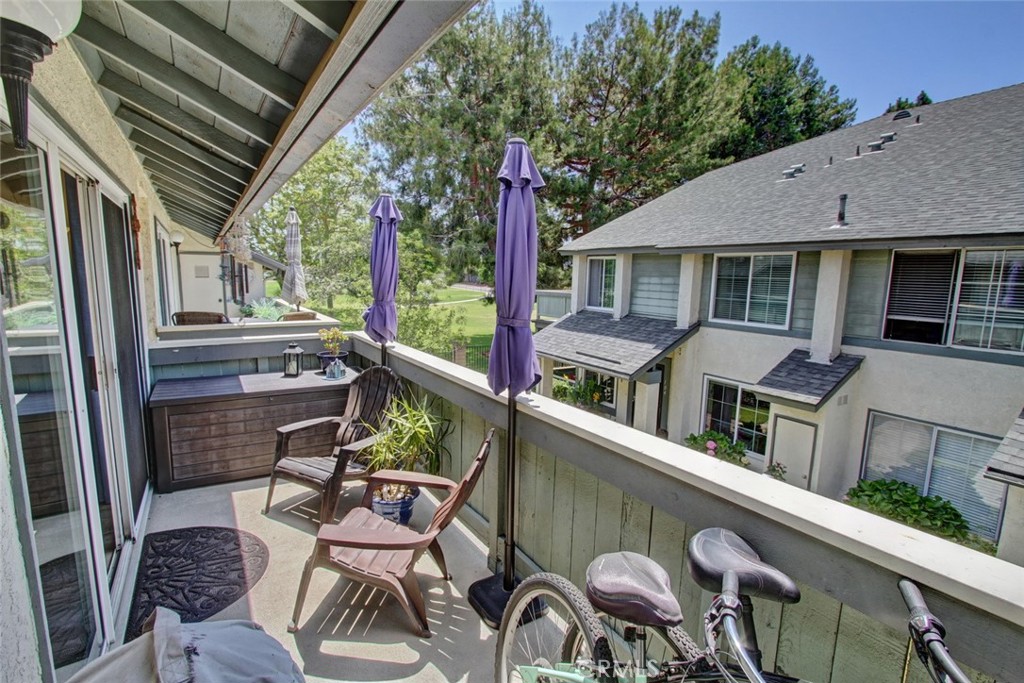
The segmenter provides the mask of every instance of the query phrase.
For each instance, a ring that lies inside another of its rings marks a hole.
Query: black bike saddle
[[[727,570],[735,571],[739,581],[739,593],[753,597],[763,597],[777,602],[792,603],[799,601],[801,592],[794,582],[784,573],[763,561],[748,543],[732,531],[721,528],[707,528],[695,534],[689,544],[686,560],[686,565],[694,581],[707,591],[721,593],[723,576]]]
[[[636,553],[624,551],[599,555],[587,568],[586,595],[593,606],[608,615],[641,626],[655,626],[672,627],[680,624],[683,619],[681,608],[672,591],[668,574],[655,561]]]

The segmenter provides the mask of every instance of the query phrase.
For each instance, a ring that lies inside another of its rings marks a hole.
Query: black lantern
[[[291,342],[283,353],[284,361],[284,375],[287,377],[297,377],[301,375],[303,370],[303,350],[298,346],[296,342]]]

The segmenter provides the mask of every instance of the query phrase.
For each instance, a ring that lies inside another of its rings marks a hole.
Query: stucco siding
[[[172,222],[157,198],[156,193],[132,148],[93,83],[77,53],[67,41],[62,41],[44,61],[36,66],[32,87],[61,118],[65,123],[74,127],[73,132],[97,155],[102,155],[103,163],[123,186],[135,196],[141,231],[138,236],[142,268],[140,275],[143,314],[147,319],[147,332],[150,339],[155,341],[158,307],[155,279],[155,255],[154,216],[170,229],[180,228],[177,223]],[[88,154],[91,150],[67,150],[71,152]],[[33,109],[31,116],[41,116],[39,109]]]
[[[850,277],[847,295],[846,314],[843,331],[844,336],[876,339],[880,339],[886,296],[890,255],[888,250],[863,250],[852,253]]]
[[[0,557],[5,558],[0,564],[0,584],[4,587],[0,595],[0,660],[3,664],[3,672],[0,676],[0,680],[21,681],[39,681],[42,675],[28,581],[23,560],[24,553],[17,529],[12,483],[11,457],[8,449],[4,423],[0,420]]]

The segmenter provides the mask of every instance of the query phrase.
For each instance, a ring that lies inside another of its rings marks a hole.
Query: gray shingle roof
[[[996,450],[995,454],[987,466],[985,477],[1024,487],[1024,409],[1020,414]]]
[[[810,404],[816,409],[830,397],[859,367],[865,357],[847,354],[840,354],[828,365],[809,361],[809,351],[805,349],[796,349],[791,352],[755,385],[754,392],[772,395],[792,401]]]
[[[614,321],[611,314],[591,311],[582,311],[576,314],[566,316],[533,335],[537,354],[623,378],[633,379],[653,363],[679,346],[699,325],[687,329],[677,328],[674,321],[653,319],[630,315]]]
[[[562,252],[659,251],[673,249],[709,252],[717,248],[782,247],[911,240],[993,235],[1004,244],[1024,236],[1024,88],[1023,84],[913,109],[914,116],[894,122],[890,114],[707,173],[568,244]],[[884,145],[883,152],[869,153],[868,144],[886,133],[896,133],[895,141]],[[840,194],[848,194],[846,227],[836,227]],[[783,180],[783,170],[797,164],[806,164],[805,171],[791,180]],[[854,158],[859,144],[862,156]]]

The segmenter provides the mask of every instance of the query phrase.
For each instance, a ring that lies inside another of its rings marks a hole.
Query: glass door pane
[[[55,665],[58,669],[92,657],[101,642],[98,618],[96,574],[91,553],[80,457],[70,378],[65,312],[61,301],[54,235],[48,210],[45,157],[35,146],[24,152],[14,148],[9,128],[0,125],[0,262],[2,269],[0,284],[5,336],[3,346],[10,355],[15,403],[14,409],[29,497],[30,513],[43,594],[49,639]]]

